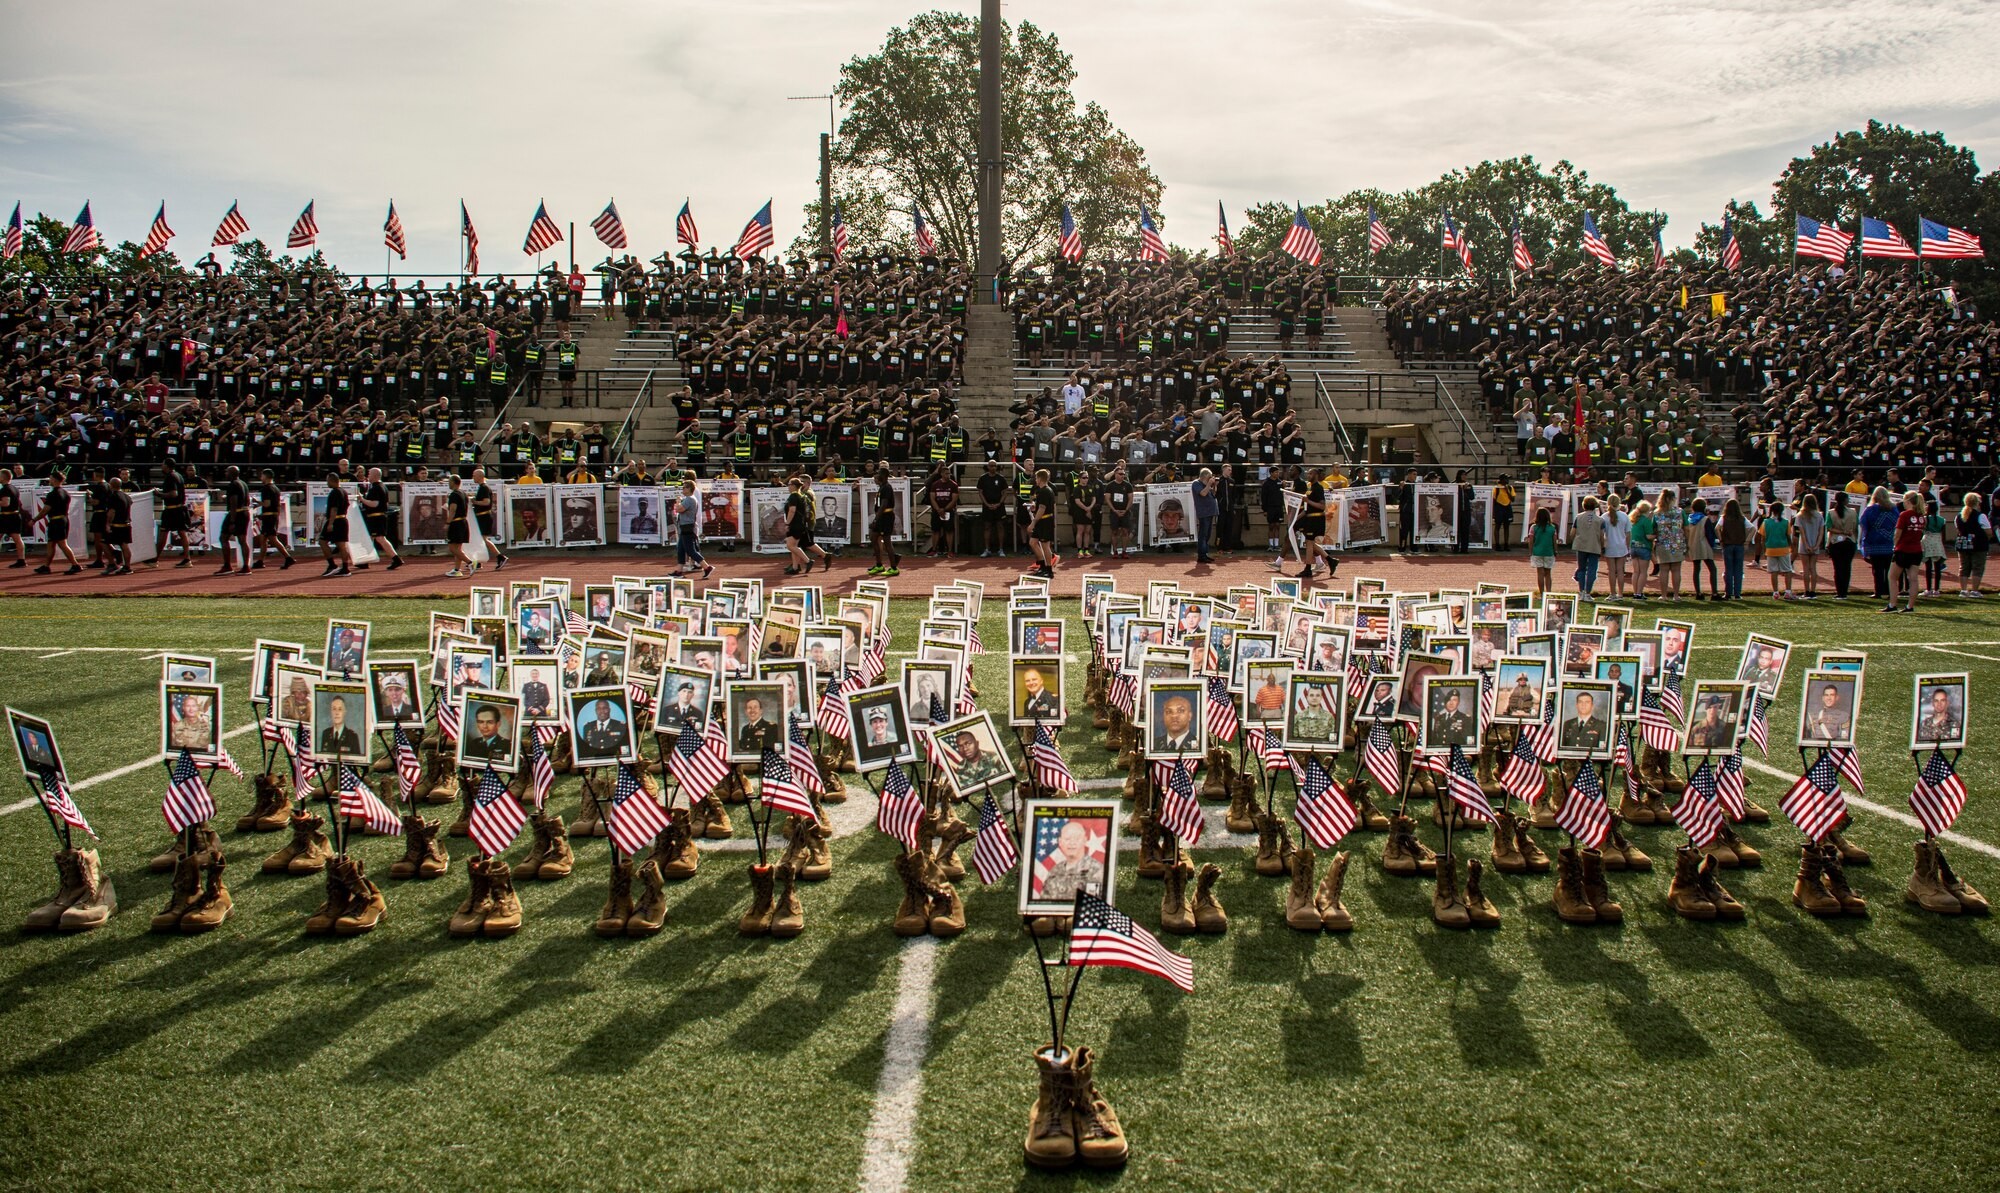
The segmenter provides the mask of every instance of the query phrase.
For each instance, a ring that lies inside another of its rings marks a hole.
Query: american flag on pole
[[[1371,253],[1378,253],[1388,247],[1393,242],[1393,238],[1379,218],[1376,211],[1371,205],[1368,210],[1368,245]]]
[[[339,782],[338,809],[343,817],[362,819],[373,832],[390,835],[403,835],[403,825],[399,816],[382,801],[353,767],[342,764]]]
[[[1462,234],[1451,216],[1448,212],[1445,216],[1442,243],[1445,250],[1455,252],[1461,261],[1466,273],[1470,275],[1473,269],[1472,257],[1468,239]]]
[[[970,653],[975,656],[986,654],[978,624],[969,625],[968,632],[968,645]]]
[[[1524,727],[1523,731],[1516,734],[1506,762],[1501,773],[1501,783],[1509,795],[1533,806],[1547,793],[1547,778],[1544,764],[1534,751]]]
[[[1048,790],[1065,794],[1074,793],[1080,788],[1061,753],[1053,728],[1045,723],[1037,725],[1034,737],[1027,753],[1035,783]]]
[[[552,740],[556,726],[536,726],[536,732],[528,742],[529,783],[532,802],[538,811],[543,809],[552,790],[555,775],[552,761],[547,752],[547,743],[543,739],[544,731],[548,732]]]
[[[1796,222],[1795,253],[1799,256],[1845,261],[1855,238],[1852,233],[1843,233],[1835,224],[1825,223],[1798,215]]]
[[[444,701],[437,706],[437,724],[443,741],[455,742],[459,736],[461,725],[461,714],[460,705],[453,701]]]
[[[1382,722],[1374,722],[1370,727],[1361,752],[1361,766],[1385,797],[1400,791],[1402,784],[1402,773],[1398,753],[1391,739],[1389,726]]]
[[[1655,269],[1665,268],[1667,256],[1663,241],[1662,228],[1657,225],[1652,232],[1653,265]]]
[[[1941,752],[1935,750],[1920,769],[1919,775],[1909,799],[1910,806],[1926,832],[1934,836],[1944,833],[1951,828],[1966,802],[1967,789],[1961,777],[1956,774],[1954,764]]]
[[[1917,260],[1917,253],[1891,224],[1885,221],[1864,217],[1861,222],[1861,249],[1863,258],[1877,258]]]
[[[1368,685],[1369,670],[1364,666],[1364,658],[1373,656],[1358,656],[1350,657],[1347,670],[1347,694],[1350,701],[1358,702]]]
[[[66,783],[51,770],[41,772],[41,791],[39,795],[42,804],[53,816],[72,827],[80,829],[93,838],[97,836],[75,803]]]
[[[0,239],[0,259],[11,259],[20,255],[24,248],[24,227],[21,203],[17,201],[16,206],[5,228],[4,239]]]
[[[913,206],[912,211],[915,243],[920,256],[933,255],[936,247],[935,236],[924,219],[920,208]]]
[[[142,260],[163,251],[175,233],[167,221],[163,201],[150,228],[147,238],[137,254]]]
[[[1780,802],[1785,815],[1816,845],[1846,817],[1846,805],[1840,790],[1839,771],[1829,751],[1821,751],[1819,756],[1785,793]]]
[[[466,271],[468,275],[476,275],[479,271],[479,239],[464,202],[461,200],[461,234],[464,240],[466,259]]]
[[[505,779],[498,773],[489,769],[482,773],[475,791],[468,832],[480,852],[490,857],[498,855],[512,844],[527,821],[527,814],[519,802],[509,794]]]
[[[1565,800],[1555,815],[1558,825],[1587,848],[1598,849],[1608,837],[1612,823],[1603,785],[1594,764],[1586,762],[1579,766],[1578,774]]]
[[[419,758],[403,727],[399,725],[395,728],[392,749],[392,758],[399,782],[399,790],[403,801],[409,802],[415,785],[422,779],[422,767]]]
[[[718,718],[710,718],[705,734],[697,734],[692,721],[684,721],[675,745],[667,757],[666,765],[686,794],[690,805],[710,795],[729,775],[729,765],[726,759],[726,738]]]
[[[1937,223],[1920,217],[1920,230],[1919,248],[1924,259],[1982,259],[1984,255],[1981,238],[1969,232]]]
[[[1765,697],[1760,690],[1752,694],[1753,708],[1747,731],[1748,739],[1759,748],[1760,752],[1768,756],[1767,744],[1769,731],[1768,718],[1769,698]]]
[[[906,849],[915,850],[919,844],[918,828],[924,813],[921,800],[916,796],[909,776],[900,763],[891,762],[878,803],[877,828],[902,843]]]
[[[289,750],[294,790],[297,797],[301,799],[309,798],[316,769],[306,759],[306,730],[302,724],[295,728],[295,734]]]
[[[1472,764],[1460,746],[1454,744],[1451,749],[1446,771],[1448,792],[1467,819],[1487,823],[1495,822],[1495,817]]]
[[[866,687],[874,684],[882,678],[886,669],[885,653],[886,644],[883,638],[878,635],[863,652],[858,670],[861,686]]]
[[[1852,786],[1858,796],[1865,797],[1866,792],[1857,752],[1850,747],[1833,747],[1830,751],[1840,775]]]
[[[609,820],[609,830],[615,849],[628,856],[633,855],[653,842],[668,825],[668,815],[646,790],[631,767],[620,762],[614,783]]]
[[[758,256],[774,245],[771,201],[767,200],[766,204],[746,223],[733,250],[737,257],[747,259]]]
[[[294,249],[314,246],[319,233],[315,215],[315,201],[309,201],[296,220],[288,235],[287,244],[288,249]]]
[[[1682,800],[1671,809],[1675,822],[1685,828],[1692,844],[1699,848],[1711,845],[1719,835],[1724,822],[1723,812],[1719,805],[1719,790],[1716,772],[1709,760],[1704,759],[1690,776]]]
[[[568,636],[581,638],[589,633],[589,623],[583,614],[572,608],[565,608],[565,616],[564,631]]]
[[[238,203],[234,201],[218,225],[212,240],[212,247],[223,247],[235,245],[248,230],[247,222],[240,212]]]
[[[840,206],[837,202],[833,208],[831,222],[832,253],[836,262],[844,260],[849,244],[849,235],[843,219]]]
[[[170,769],[170,781],[162,806],[162,813],[170,830],[177,833],[191,825],[208,820],[216,814],[216,807],[208,787],[187,750],[182,749]]]
[[[973,853],[974,866],[983,884],[990,885],[1001,880],[1011,871],[1018,861],[1018,848],[1013,831],[1009,828],[990,791],[983,800]]]
[[[1240,724],[1234,701],[1227,689],[1225,678],[1213,675],[1208,682],[1208,696],[1205,719],[1207,731],[1211,738],[1225,742],[1233,742],[1238,735]]]
[[[1204,822],[1192,779],[1192,764],[1184,760],[1176,762],[1154,762],[1156,782],[1164,770],[1164,792],[1159,811],[1160,822],[1177,838],[1191,846],[1198,845]]]
[[[1664,676],[1658,696],[1659,705],[1675,725],[1684,719],[1685,713],[1682,692],[1682,672],[1670,671]],[[1671,749],[1672,745],[1659,748]]]
[[[1584,216],[1582,239],[1582,246],[1586,252],[1604,266],[1615,270],[1617,266],[1616,257],[1601,234],[1595,222],[1593,213],[1586,212]]]
[[[66,253],[90,251],[101,247],[102,243],[101,237],[94,224],[90,203],[86,202],[66,238],[61,250]]]
[[[400,261],[407,258],[407,239],[403,224],[392,200],[389,205],[384,227],[384,246],[395,253]]]
[[[1511,233],[1512,251],[1512,262],[1515,269],[1531,274],[1535,267],[1535,262],[1522,234],[1517,218],[1513,224]]]
[[[1716,772],[1717,799],[1720,806],[1732,822],[1740,822],[1747,813],[1746,795],[1747,791],[1743,759],[1740,752],[1726,756]]]
[[[539,255],[564,239],[561,230],[546,211],[545,201],[539,202],[524,242],[523,251],[525,255]]]
[[[1058,247],[1060,257],[1065,261],[1073,263],[1080,262],[1084,256],[1080,233],[1071,212],[1069,205],[1065,203],[1062,209]]]
[[[1554,696],[1545,696],[1542,719],[1539,723],[1523,726],[1522,734],[1535,756],[1545,764],[1553,762],[1556,737],[1554,722],[1555,700]]]
[[[227,749],[226,745],[218,744],[217,765],[238,779],[244,778],[244,772]]]
[[[1230,235],[1226,219],[1226,212],[1222,203],[1218,199],[1218,230],[1216,238],[1220,255],[1224,257],[1232,257],[1234,253],[1233,241]]]
[[[1320,244],[1315,233],[1304,214],[1302,204],[1295,203],[1295,217],[1280,245],[1281,250],[1306,264],[1316,266],[1322,263],[1322,253]]]
[[[1277,735],[1266,732],[1263,728],[1252,726],[1247,730],[1247,741],[1250,749],[1257,757],[1264,768],[1269,769],[1289,764],[1289,755]]]
[[[1139,255],[1141,261],[1166,261],[1168,256],[1164,243],[1158,232],[1144,203],[1141,202],[1139,229],[1140,246]]]
[[[1299,780],[1300,792],[1295,807],[1295,816],[1314,846],[1321,849],[1332,849],[1359,825],[1359,816],[1355,806],[1334,786],[1330,775],[1317,757],[1307,757],[1302,768],[1294,761],[1293,768]]]
[[[846,695],[846,681],[836,676],[829,679],[827,690],[819,701],[816,713],[816,724],[821,732],[838,739],[845,739],[851,731],[851,720]]]
[[[1135,705],[1135,686],[1131,677],[1127,673],[1120,672],[1114,675],[1108,694],[1111,703],[1129,718],[1134,711]]]
[[[1641,791],[1636,769],[1634,752],[1632,748],[1629,724],[1621,721],[1618,726],[1613,762],[1613,766],[1622,770],[1624,778],[1626,798],[1635,801],[1640,797]]]
[[[793,724],[787,739],[785,754],[787,764],[801,790],[808,794],[824,790],[823,780],[816,760],[807,742],[807,726],[801,718]]]
[[[1194,985],[1192,960],[1165,948],[1157,938],[1101,898],[1079,890],[1073,916],[1067,964],[1078,967],[1102,966],[1126,968],[1160,978],[1190,994]]]
[[[614,249],[624,249],[629,245],[625,229],[615,204],[615,199],[607,202],[606,208],[593,220],[591,225],[599,240],[608,247]]]
[[[1732,222],[1729,216],[1725,214],[1721,234],[1721,246],[1719,256],[1719,262],[1726,271],[1734,271],[1740,268],[1742,261],[1741,247],[1735,235]]]
[[[678,242],[686,245],[691,249],[698,249],[698,232],[696,223],[691,213],[690,201],[685,199],[676,219],[676,237]]]

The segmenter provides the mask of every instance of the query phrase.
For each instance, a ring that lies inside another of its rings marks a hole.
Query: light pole
[[[997,276],[1000,267],[1004,161],[1002,141],[1002,35],[1001,0],[982,0],[980,29],[979,122],[978,220],[979,230],[976,258],[975,302],[998,303]]]
[[[832,243],[831,226],[831,141],[835,127],[835,96],[831,94],[792,96],[787,100],[824,100],[828,103],[829,119],[829,132],[820,136],[820,176],[819,239],[822,250],[830,252]]]

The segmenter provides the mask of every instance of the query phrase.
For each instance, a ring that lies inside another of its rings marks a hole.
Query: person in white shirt
[[[1060,391],[1065,415],[1073,416],[1081,412],[1086,393],[1078,375],[1072,374]]]

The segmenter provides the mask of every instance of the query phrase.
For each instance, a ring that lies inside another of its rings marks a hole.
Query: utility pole
[[[1002,41],[1001,0],[982,0],[980,29],[978,218],[979,224],[974,302],[990,304],[998,302],[997,277],[1001,260],[1003,177],[1001,49]]]
[[[788,100],[824,100],[828,102],[829,116],[829,132],[820,136],[820,196],[818,225],[819,241],[822,250],[830,253],[832,245],[831,220],[832,216],[831,163],[831,142],[835,127],[835,96],[830,94],[803,96],[790,96]]]

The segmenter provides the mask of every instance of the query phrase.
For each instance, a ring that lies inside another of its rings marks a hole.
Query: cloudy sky
[[[457,201],[470,205],[488,270],[529,268],[519,249],[537,200],[582,235],[576,254],[586,266],[604,256],[587,223],[613,196],[645,256],[669,244],[681,199],[690,197],[705,240],[727,243],[766,196],[774,197],[780,245],[798,232],[802,205],[816,190],[816,134],[826,127],[826,104],[785,98],[830,90],[841,62],[879,46],[884,31],[920,9],[909,0],[466,2],[359,0],[313,5],[227,0],[70,0],[53,6],[6,0],[0,18],[0,200],[69,219],[88,198],[107,237],[140,239],[163,198],[184,260],[200,255],[228,203],[239,199],[255,233],[278,243],[306,199],[316,199],[323,248],[350,271],[381,271],[384,206],[393,197],[412,238],[401,275],[457,268]],[[1792,155],[1872,117],[1939,131],[2000,167],[2000,5],[1988,0],[1918,0],[1890,5],[1843,0],[1653,0],[1649,3],[1443,0],[1205,0],[1010,0],[1005,15],[1053,29],[1076,60],[1080,96],[1101,102],[1146,151],[1165,184],[1168,236],[1195,247],[1207,239],[1217,198],[1234,212],[1262,199],[1313,201],[1357,187],[1419,185],[1458,165],[1521,153],[1576,162],[1638,206],[1665,210],[1669,245],[1683,243],[1731,197],[1767,203],[1770,185]]]

